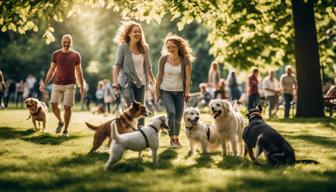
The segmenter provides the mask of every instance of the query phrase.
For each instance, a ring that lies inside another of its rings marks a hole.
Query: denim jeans
[[[248,111],[250,111],[250,110],[255,108],[259,102],[259,95],[257,94],[252,94],[248,96]]]
[[[268,107],[268,113],[270,119],[272,116],[272,111],[275,107],[277,104],[277,98],[278,96],[276,95],[272,95],[274,96],[266,96],[266,99]]]
[[[291,103],[293,99],[293,95],[285,93],[284,92],[283,98],[284,96],[284,105],[285,109],[284,118],[289,118],[290,109],[291,107]]]
[[[144,85],[139,88],[137,88],[135,84],[131,84],[131,85],[125,88],[122,88],[122,94],[127,104],[127,106],[129,106],[134,102],[136,101],[141,103],[144,104],[145,85],[144,87]],[[143,118],[138,121],[138,127],[144,125],[144,118]]]
[[[182,116],[183,116],[184,106],[184,97],[183,92],[169,91],[167,91],[161,90],[161,100],[166,109],[166,110],[168,117],[169,132],[169,136],[178,136],[180,132]]]

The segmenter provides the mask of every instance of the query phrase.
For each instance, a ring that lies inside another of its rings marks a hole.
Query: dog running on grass
[[[263,152],[269,164],[273,166],[284,165],[292,165],[296,163],[303,163],[307,164],[309,163],[318,164],[318,162],[313,160],[296,160],[295,153],[292,147],[279,133],[266,123],[262,118],[261,113],[262,109],[259,104],[258,109],[253,109],[248,113],[249,125],[245,128],[243,136],[247,152],[248,152],[250,157],[255,163],[260,164],[258,161],[258,157]],[[253,148],[256,148],[256,153],[254,156]]]
[[[115,124],[120,134],[131,132],[136,130],[137,123],[140,118],[146,117],[150,115],[150,111],[148,111],[144,105],[139,102],[134,102],[124,111],[116,118],[102,124],[98,126],[92,125],[86,122],[87,127],[95,131],[93,143],[93,147],[91,148],[90,152],[93,152],[98,149],[106,138],[109,138],[108,144],[110,145],[111,141],[111,125]]]
[[[30,113],[30,115],[27,120],[31,118],[34,126],[34,129],[37,130],[36,122],[37,120],[39,125],[40,125],[40,121],[42,121],[42,132],[44,132],[46,128],[47,118],[48,108],[44,102],[42,102],[35,98],[26,98],[24,102]]]

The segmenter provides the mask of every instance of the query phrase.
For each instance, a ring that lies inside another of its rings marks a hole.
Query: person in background
[[[255,108],[259,102],[260,96],[258,88],[259,81],[258,80],[258,76],[259,72],[258,68],[254,67],[252,70],[252,74],[249,75],[248,80],[248,111]]]
[[[278,100],[278,95],[280,92],[278,88],[278,83],[275,77],[275,72],[272,70],[270,70],[268,74],[263,80],[262,84],[262,88],[264,92],[264,96],[266,97],[266,101],[268,106],[268,117],[271,118],[273,117],[272,110],[277,106]],[[275,116],[277,115],[275,114],[274,114]]]
[[[239,102],[241,95],[242,94],[236,77],[236,73],[233,71],[231,71],[228,76],[227,79],[228,84],[230,92],[230,97],[231,101],[235,101],[235,100]]]
[[[20,80],[20,81],[16,83],[16,106],[17,108],[20,101],[21,104],[21,108],[23,108],[23,97],[24,89],[25,85],[23,80]]]
[[[149,52],[149,48],[147,43],[145,37],[143,30],[140,24],[132,21],[128,22],[124,22],[118,30],[117,34],[114,39],[115,42],[118,43],[119,47],[117,56],[117,60],[113,68],[112,75],[113,83],[112,87],[117,94],[119,88],[121,87],[121,91],[123,96],[126,101],[129,107],[135,100],[144,104],[145,90],[150,84],[155,84],[155,79],[152,70],[152,66],[150,62]],[[138,128],[144,126],[144,120],[143,118],[138,121]]]
[[[209,90],[211,94],[212,97],[215,97],[215,93],[218,89],[218,84],[220,79],[220,75],[218,67],[218,63],[215,61],[214,60],[211,64],[208,74],[208,82]]]
[[[8,103],[11,102],[15,102],[16,90],[16,84],[14,80],[12,79],[7,79],[6,83],[7,89],[5,95],[5,108],[9,107],[8,106]]]
[[[296,93],[297,83],[296,78],[293,74],[292,66],[288,65],[285,68],[285,74],[282,75],[280,79],[280,85],[281,93],[283,94],[285,109],[284,118],[289,118],[290,110],[292,101],[293,101],[294,96]]]
[[[157,78],[156,90],[157,100],[161,100],[165,107],[167,112],[169,129],[170,143],[170,147],[175,148],[181,147],[179,139],[179,135],[181,126],[181,122],[185,103],[190,99],[191,67],[191,63],[194,59],[191,49],[188,42],[180,36],[168,34],[165,39],[161,54],[162,54],[159,60],[159,67],[158,65],[159,72]]]
[[[104,98],[104,94],[103,85],[104,87],[103,81],[99,81],[97,87],[95,94],[96,98],[96,102],[98,106],[101,106],[105,111]]]
[[[109,80],[108,79],[104,79],[103,82],[103,89],[104,97],[103,95],[104,100],[105,112],[107,112],[109,115],[111,112],[111,105],[113,100],[115,100],[111,84]]]
[[[212,98],[212,97],[209,91],[207,91],[207,84],[205,83],[200,83],[199,87],[200,91],[200,94],[199,101],[200,99],[199,106],[201,108],[208,106]]]
[[[28,97],[34,97],[35,93],[34,95],[34,88],[35,84],[37,81],[37,79],[31,74],[30,73],[26,79],[26,82],[29,90],[29,94]]]
[[[215,99],[227,99],[227,96],[226,83],[225,79],[223,79],[221,78],[218,84],[218,88],[215,93]]]
[[[4,107],[3,102],[4,104],[4,96],[6,89],[6,87],[3,74],[1,70],[0,71],[0,109],[3,109]]]

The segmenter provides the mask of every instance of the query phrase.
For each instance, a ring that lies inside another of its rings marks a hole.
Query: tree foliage
[[[196,22],[201,23],[209,29],[208,40],[211,45],[210,53],[214,55],[218,61],[244,69],[246,69],[253,65],[261,66],[270,65],[281,65],[294,62],[293,48],[293,37],[294,35],[291,8],[291,4],[289,0],[262,0],[254,1],[228,0],[224,1],[218,0],[208,0],[210,1],[196,0],[183,1],[177,0],[151,0],[147,1],[135,0],[122,1],[120,0],[67,0],[33,1],[24,0],[16,1],[0,1],[1,11],[0,23],[2,31],[10,30],[24,33],[29,30],[38,30],[35,19],[43,19],[47,21],[62,21],[66,18],[81,11],[81,5],[85,4],[95,7],[100,7],[119,12],[123,19],[135,19],[141,21],[149,22],[153,20],[160,23],[162,18],[168,15],[172,21],[176,19],[179,30],[182,30],[184,26]],[[321,62],[329,66],[335,63],[335,39],[336,1],[330,0],[318,0],[315,4],[315,12],[318,31],[319,49],[321,58]],[[54,41],[53,34],[53,29],[51,25],[43,29],[45,32],[44,36],[47,43]]]

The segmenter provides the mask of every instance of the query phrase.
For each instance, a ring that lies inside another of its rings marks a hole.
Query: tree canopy
[[[288,0],[265,0],[251,1],[229,0],[225,1],[217,0],[211,0],[207,1],[199,0],[182,1],[176,0],[153,0],[147,1],[131,0],[127,1],[109,0],[66,0],[32,1],[25,0],[15,1],[10,0],[0,2],[1,10],[0,23],[2,31],[11,30],[23,34],[27,31],[32,30],[37,31],[40,26],[36,26],[36,19],[42,19],[50,23],[42,29],[47,43],[54,42],[52,21],[59,22],[81,11],[81,6],[84,4],[93,7],[99,7],[108,9],[119,13],[123,19],[134,19],[149,22],[153,20],[160,23],[163,17],[168,15],[172,20],[176,20],[180,31],[183,27],[193,22],[197,22],[202,24],[210,30],[207,38],[211,45],[210,52],[220,62],[243,69],[247,69],[253,65],[261,66],[270,65],[281,65],[294,62],[293,47],[294,32],[291,8],[291,2]],[[331,67],[335,60],[335,41],[336,1],[330,0],[320,0],[315,2],[315,13],[318,32],[319,50],[321,62]]]

